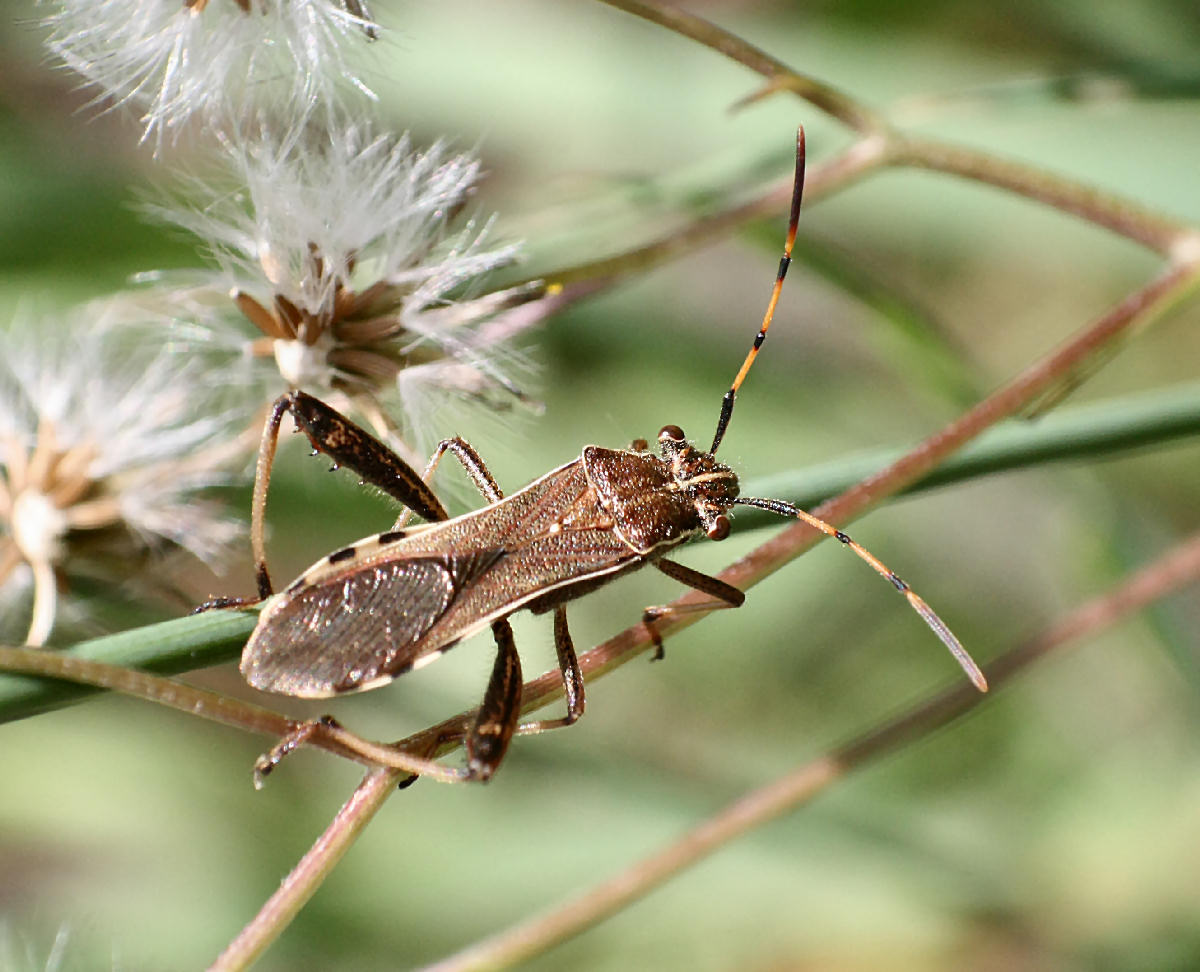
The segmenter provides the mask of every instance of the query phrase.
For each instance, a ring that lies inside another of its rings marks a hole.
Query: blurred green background
[[[534,963],[538,969],[1174,969],[1200,966],[1200,611],[1194,589],[1039,667],[960,723],[839,785],[808,807],[722,851],[638,905]],[[892,715],[959,675],[929,632],[860,562],[825,544],[751,591],[741,612],[721,612],[668,642],[665,663],[636,662],[589,687],[587,718],[569,731],[518,741],[488,787],[417,786],[393,799],[260,966],[272,970],[407,968],[436,958],[577,892],[657,849],[740,794]],[[716,204],[788,176],[794,126],[804,122],[814,163],[846,143],[845,133],[806,105],[783,96],[733,115],[726,108],[758,85],[750,72],[666,32],[596,4],[372,2],[389,35],[370,50],[366,79],[380,91],[386,125],[479,148],[491,173],[478,198],[506,235],[528,240],[528,274],[632,247]],[[880,175],[804,213],[799,251],[771,340],[744,391],[723,452],[753,493],[755,479],[875,446],[913,443],[1100,313],[1156,272],[1156,259],[1110,234],[1014,197],[927,173]],[[0,728],[0,961],[37,968],[65,934],[63,969],[184,969],[205,966],[256,911],[356,784],[359,771],[324,754],[301,753],[255,793],[249,768],[265,742],[126,699],[109,698]],[[1194,2],[704,3],[693,8],[795,67],[882,108],[916,129],[1034,163],[1200,224],[1200,17]],[[854,534],[915,586],[985,661],[1193,532],[1200,506],[1200,445],[1193,441],[1108,461],[1005,474],[891,503],[858,523]],[[754,331],[772,281],[785,214],[568,311],[526,341],[545,417],[440,430],[470,437],[508,490],[575,456],[588,441],[619,447],[672,421],[703,440]],[[70,76],[44,65],[34,4],[20,0],[0,39],[0,297],[6,306],[53,306],[115,290],[135,271],[197,264],[187,240],[139,222],[132,203],[165,176],[121,114],[95,118]],[[341,543],[386,527],[390,508],[295,449],[286,455],[272,509],[274,572],[284,578]],[[363,734],[395,739],[477,702],[492,662],[482,637],[378,693],[312,706],[275,699],[288,713],[332,713]],[[1193,302],[1132,343],[1071,400],[1081,403],[1197,377],[1200,310]],[[572,606],[576,645],[595,645],[678,591],[650,570]],[[516,628],[528,675],[553,667],[550,622],[521,616]],[[716,571],[766,536],[737,530],[729,541],[686,551],[689,566]],[[860,297],[864,280],[931,326],[915,336]],[[1083,98],[1058,96],[1040,81],[1083,74],[1122,79]],[[196,597],[251,588],[246,563],[223,578],[196,578]],[[232,664],[195,680],[247,697]]]

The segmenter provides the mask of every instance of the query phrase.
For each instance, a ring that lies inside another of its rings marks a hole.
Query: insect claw
[[[329,714],[316,719],[297,724],[268,752],[259,756],[254,765],[253,778],[255,789],[262,789],[266,778],[286,756],[302,745],[308,742],[317,731],[323,728],[341,729],[340,724]]]
[[[200,604],[189,613],[194,615],[217,609],[223,609],[252,606],[260,602],[260,598],[234,597],[214,597]]]
[[[253,771],[253,785],[256,790],[262,790],[265,785],[265,779],[272,771],[278,763],[277,759],[272,758],[270,754],[264,754],[256,760]]]
[[[655,625],[655,621],[667,613],[666,609],[659,607],[649,607],[643,611],[642,622],[647,631],[655,650],[650,660],[651,662],[660,661],[665,658],[665,649],[663,640]]]
[[[468,757],[466,773],[466,779],[485,783],[489,781],[507,745],[507,741],[491,735],[479,734],[468,745]]]

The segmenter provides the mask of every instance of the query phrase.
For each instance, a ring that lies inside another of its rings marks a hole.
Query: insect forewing
[[[451,605],[460,587],[485,570],[500,555],[500,551],[479,551],[468,557],[404,558],[360,565],[293,592],[268,606],[257,630],[243,653],[241,669],[248,682],[259,689],[300,697],[320,698],[376,686],[414,667],[424,656],[449,645],[424,645],[422,638]]]

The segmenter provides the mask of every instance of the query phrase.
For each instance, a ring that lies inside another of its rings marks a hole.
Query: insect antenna
[[[945,645],[978,690],[985,693],[988,688],[985,676],[952,631],[916,592],[894,572],[847,534],[821,519],[794,505],[781,500],[746,497],[739,497],[733,500],[734,504],[751,506],[781,515],[800,519],[816,529],[836,539],[850,549],[905,596],[911,606]]]
[[[771,297],[759,330],[756,335],[752,346],[730,388],[724,395],[715,435],[709,453],[714,455],[722,441],[731,417],[737,392],[744,380],[765,340],[781,293],[783,282],[789,267],[797,230],[803,190],[805,166],[805,130],[801,127],[797,131],[796,163],[793,193],[786,239]]]
[[[733,502],[801,520],[847,546],[905,596],[911,606],[946,646],[975,686],[981,691],[987,692],[987,682],[982,672],[956,637],[936,613],[896,574],[871,553],[838,528],[794,505],[781,500],[746,497],[737,497]],[[776,309],[791,258],[797,231],[802,198],[805,168],[805,134],[802,126],[797,133],[796,166],[792,201],[785,244],[771,296],[761,325],[751,347],[730,388],[724,395],[715,435],[709,454],[715,453],[722,441],[731,418],[737,393],[754,362],[765,340]]]

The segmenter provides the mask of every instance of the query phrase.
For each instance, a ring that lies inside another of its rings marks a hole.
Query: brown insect
[[[947,626],[899,577],[842,531],[783,500],[740,497],[737,475],[715,457],[732,415],[735,397],[765,339],[780,294],[795,239],[802,193],[805,156],[803,130],[798,135],[795,185],[785,246],[770,302],[754,344],[724,399],[711,448],[697,449],[674,424],[660,430],[656,455],[642,441],[627,451],[587,445],[579,456],[505,498],[478,454],[461,438],[441,442],[422,477],[377,439],[319,400],[297,390],[278,398],[264,431],[255,484],[252,533],[260,600],[274,592],[265,563],[263,524],[267,486],[283,414],[288,412],[316,449],[391,495],[428,523],[406,526],[407,511],[392,529],[325,556],[265,606],[242,656],[241,671],[255,688],[297,697],[322,698],[374,688],[431,661],[462,640],[490,626],[498,656],[478,716],[466,734],[467,767],[459,769],[386,747],[373,747],[369,755],[414,773],[446,780],[487,780],[499,765],[514,733],[534,733],[574,723],[584,712],[584,684],[566,622],[565,603],[646,565],[710,596],[708,601],[687,607],[688,611],[741,606],[746,595],[735,587],[666,558],[669,552],[700,533],[718,542],[730,534],[729,509],[741,504],[800,519],[848,546],[899,590],[950,650],[980,690],[986,690],[985,678]],[[522,676],[508,616],[525,607],[536,614],[553,612],[555,644],[568,707],[565,716],[518,725]],[[474,512],[451,519],[426,482],[446,451],[458,458],[489,504]],[[259,762],[263,774],[321,724],[307,723]],[[660,655],[663,644],[654,624],[679,608],[653,607],[642,615]]]

